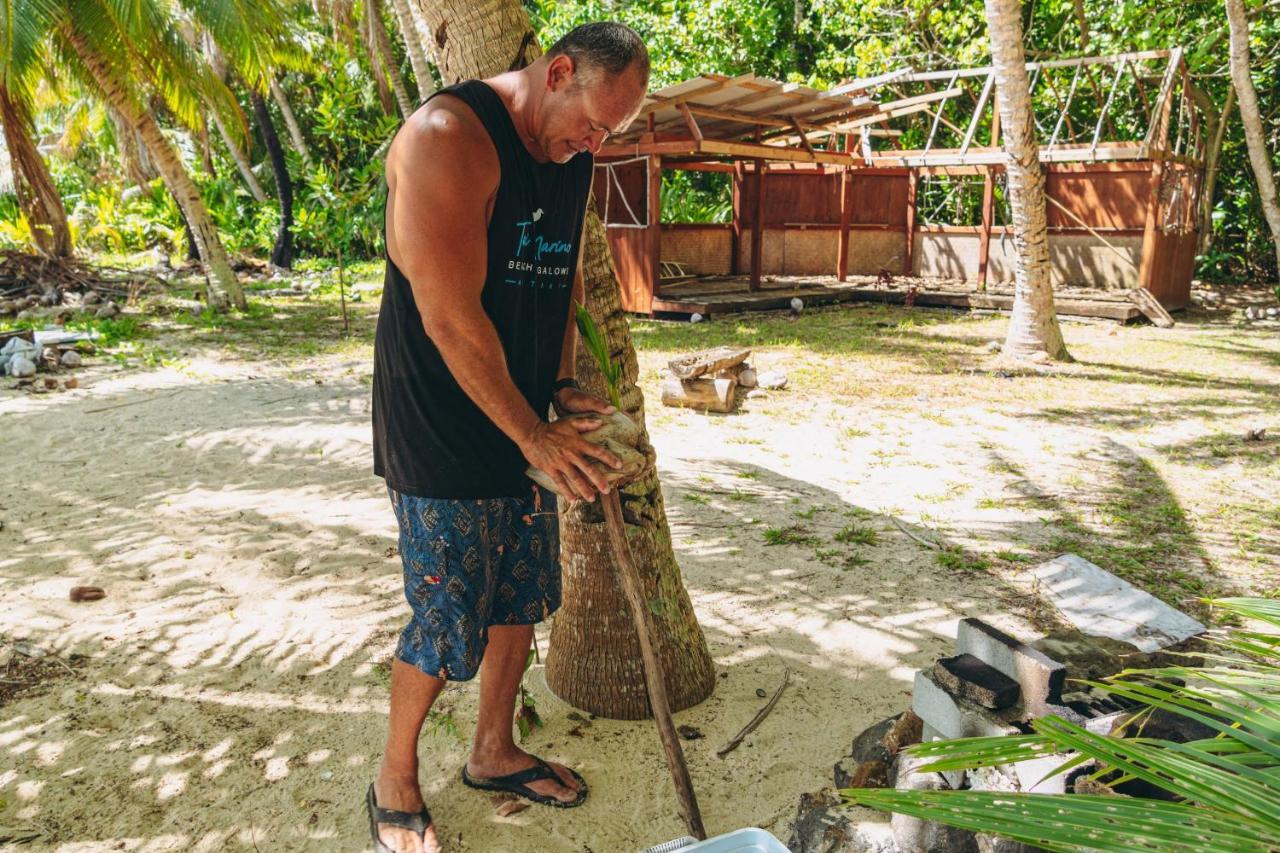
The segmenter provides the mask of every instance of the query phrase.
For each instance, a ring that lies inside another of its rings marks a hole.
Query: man
[[[387,269],[376,340],[373,397],[375,472],[385,478],[398,521],[407,596],[414,615],[400,638],[392,668],[389,734],[379,775],[366,796],[375,850],[435,851],[440,845],[419,791],[416,745],[423,721],[446,681],[482,676],[476,737],[461,778],[470,787],[514,792],[548,806],[575,807],[587,796],[587,785],[577,773],[519,750],[512,737],[514,703],[534,628],[560,605],[556,500],[523,474],[529,464],[549,473],[564,496],[591,501],[609,485],[592,460],[617,467],[616,457],[580,436],[600,419],[547,420],[550,406],[559,414],[612,412],[607,402],[582,392],[573,381],[577,338],[571,303],[584,300],[580,261],[583,221],[595,153],[607,136],[634,120],[647,88],[648,54],[638,35],[619,23],[594,23],[573,30],[527,68],[445,88],[410,117],[387,152]]]

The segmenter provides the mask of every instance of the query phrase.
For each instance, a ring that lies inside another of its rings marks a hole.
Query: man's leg
[[[399,659],[392,662],[388,737],[381,766],[374,786],[376,802],[382,808],[415,813],[424,807],[419,785],[417,745],[422,726],[432,705],[445,685],[445,681],[427,674]],[[434,825],[429,827],[422,838],[406,829],[384,825],[380,825],[379,834],[384,843],[398,853],[435,853],[439,848]]]
[[[530,755],[515,745],[513,729],[515,701],[533,635],[533,625],[493,626],[488,628],[488,643],[480,669],[481,685],[479,712],[476,734],[467,768],[468,773],[477,779],[504,776],[534,766],[535,762]],[[549,762],[565,784],[548,779],[530,783],[528,787],[540,794],[553,796],[566,803],[577,798],[577,783],[562,765]]]

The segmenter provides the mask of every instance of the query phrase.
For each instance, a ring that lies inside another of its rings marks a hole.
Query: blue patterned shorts
[[[399,546],[404,572],[405,594],[414,615],[399,638],[395,657],[432,676],[462,682],[475,677],[486,647],[488,628],[493,625],[520,625],[541,622],[560,606],[561,584],[556,495],[533,484],[528,497],[457,500],[414,497],[388,489],[400,529]]]

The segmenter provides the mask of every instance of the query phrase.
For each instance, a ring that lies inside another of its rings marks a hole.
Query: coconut
[[[599,419],[603,422],[598,428],[581,434],[587,440],[603,446],[621,460],[622,467],[614,469],[595,459],[590,461],[612,486],[625,485],[640,477],[649,465],[648,447],[639,426],[625,413],[616,411],[609,415],[590,413],[578,413],[569,415],[562,419],[579,419],[590,418]],[[560,494],[554,480],[545,472],[531,466],[526,471],[527,475],[541,486]]]

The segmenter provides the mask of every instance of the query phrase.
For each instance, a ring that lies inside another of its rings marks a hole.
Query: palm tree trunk
[[[413,71],[417,87],[418,97],[417,103],[421,104],[435,90],[434,81],[423,38],[415,17],[408,4],[408,0],[392,0],[392,5],[403,38]]]
[[[213,123],[247,187],[257,202],[264,204],[267,200],[267,196],[252,170],[252,166],[248,159],[228,131],[216,108],[210,107],[207,114],[212,118]]]
[[[1057,320],[1051,283],[1045,207],[1044,176],[1038,157],[1038,146],[1031,111],[1028,75],[1026,71],[1020,3],[1016,0],[985,0],[1006,160],[1007,185],[1011,206],[1016,257],[1015,292],[1011,320],[1003,351],[1010,358],[1032,358],[1069,359]]]
[[[400,70],[391,49],[390,40],[379,0],[366,0],[366,14],[371,42],[378,60],[389,81],[402,117],[407,118],[413,111],[413,105],[408,96]]]
[[[302,132],[283,88],[273,76],[269,81],[272,96],[278,107],[284,120],[294,149],[298,153],[307,169],[312,168],[312,161]]]
[[[73,251],[71,235],[64,205],[46,165],[31,135],[31,126],[26,106],[18,97],[12,96],[4,85],[0,83],[0,120],[13,167],[14,181],[20,206],[30,224],[37,250],[43,255],[62,258],[70,257]]]
[[[272,265],[290,270],[292,259],[293,192],[284,152],[262,94],[256,89],[252,89],[250,95],[256,120],[271,162],[276,181],[280,210],[280,223],[271,258]]]
[[[145,157],[138,140],[137,134],[128,124],[116,109],[108,106],[107,110],[113,125],[117,147],[129,180],[140,187],[145,185],[158,176],[149,158]]]
[[[563,700],[590,712],[614,718],[639,719],[650,716],[637,636],[619,581],[604,522],[590,507],[577,507],[561,512],[562,565],[564,582],[562,606],[554,619],[546,668],[547,684]],[[644,576],[644,596],[652,605],[656,642],[673,711],[689,707],[708,697],[714,685],[714,667],[676,561],[656,471],[623,490],[631,551]],[[446,34],[436,56],[443,81],[490,76],[527,63],[540,54],[526,13],[518,0],[491,0],[478,4],[464,0],[412,0],[430,31]],[[638,367],[604,229],[590,204],[582,249],[587,307],[607,338],[611,354],[623,367],[620,385],[622,408],[644,428],[644,398],[637,385]],[[605,384],[591,356],[579,346],[576,375],[583,386],[603,396]]]
[[[1229,27],[1229,59],[1231,78],[1236,91],[1251,165],[1258,188],[1260,202],[1273,239],[1277,263],[1277,274],[1280,275],[1280,207],[1269,154],[1267,150],[1258,101],[1250,70],[1250,58],[1248,44],[1249,28],[1241,0],[1226,0],[1226,9]]]
[[[1214,243],[1213,212],[1217,177],[1220,171],[1222,148],[1229,116],[1235,105],[1235,88],[1230,84],[1222,108],[1213,119],[1213,128],[1206,154],[1205,165],[1205,175],[1200,197],[1198,254],[1206,254]]]
[[[152,114],[142,107],[123,82],[115,77],[109,64],[91,48],[73,27],[63,25],[61,32],[95,82],[104,101],[119,112],[129,126],[138,133],[186,218],[208,274],[208,305],[224,310],[228,302],[241,309],[246,307],[244,292],[231,267],[212,220],[197,188],[186,171],[177,151],[164,135]]]

